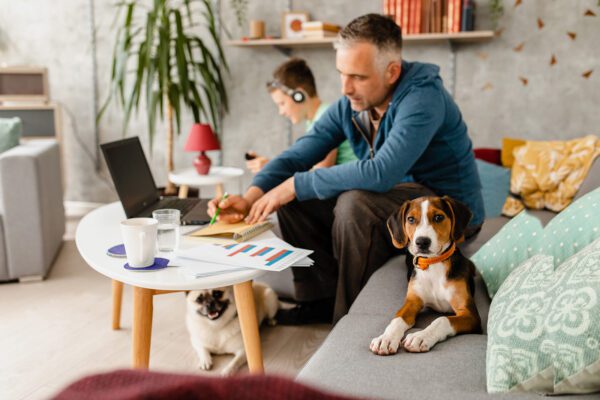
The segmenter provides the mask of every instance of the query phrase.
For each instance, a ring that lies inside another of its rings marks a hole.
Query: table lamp
[[[219,150],[220,146],[209,124],[201,124],[197,123],[192,126],[184,148],[185,151],[198,151],[200,152],[198,156],[194,161],[194,165],[199,175],[208,175],[211,165],[211,160],[206,156],[205,151],[214,150]]]

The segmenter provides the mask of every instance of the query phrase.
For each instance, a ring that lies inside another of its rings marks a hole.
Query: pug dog
[[[232,286],[214,289],[188,292],[187,300],[186,323],[192,345],[198,356],[200,369],[208,370],[212,368],[213,363],[211,354],[234,354],[233,358],[223,371],[223,375],[229,375],[237,371],[246,361],[246,357]],[[277,296],[273,290],[265,284],[254,282],[253,287],[258,322],[259,326],[265,319],[271,325],[275,324],[274,318],[279,306],[279,302]]]

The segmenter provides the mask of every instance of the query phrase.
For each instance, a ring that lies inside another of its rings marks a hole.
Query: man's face
[[[377,53],[377,49],[373,44],[365,42],[359,42],[347,48],[338,49],[336,55],[336,67],[340,75],[341,80],[342,92],[350,101],[351,107],[354,111],[361,111],[368,110],[383,104],[387,97],[392,84],[398,78],[391,75],[389,65],[384,72],[375,62]]]
[[[276,89],[272,91],[271,90],[270,95],[273,101],[278,107],[279,115],[285,116],[287,118],[294,124],[296,124],[305,118],[305,112],[304,108],[302,104],[295,103],[292,98],[279,89]]]

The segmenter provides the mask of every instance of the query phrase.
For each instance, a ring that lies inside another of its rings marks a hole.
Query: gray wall
[[[515,0],[505,0],[505,13],[499,24],[501,34],[493,40],[477,44],[456,46],[456,98],[476,146],[499,146],[504,135],[532,139],[566,139],[600,132],[600,114],[597,110],[600,99],[600,54],[598,43],[600,36],[600,8],[595,0],[527,0],[515,8]],[[94,155],[94,86],[89,2],[80,0],[47,1],[27,0],[16,2],[0,1],[0,65],[43,65],[49,68],[51,98],[63,107],[63,141],[67,182],[66,198],[71,200],[106,201],[116,199],[105,166],[97,173],[93,161],[87,154]],[[273,48],[253,49],[226,47],[226,53],[231,69],[228,87],[231,100],[230,113],[224,118],[223,153],[213,155],[213,161],[235,166],[243,166],[243,153],[251,148],[273,157],[288,145],[288,124],[277,112],[264,88],[264,83],[277,65],[286,58]],[[343,24],[362,13],[381,11],[381,1],[371,0],[285,1],[249,0],[248,18],[265,19],[268,34],[279,35],[280,16],[291,2],[293,10],[307,10],[313,18]],[[107,1],[94,1],[98,68],[97,83],[99,104],[106,98],[111,54],[115,35],[113,6]],[[339,96],[339,79],[335,71],[335,53],[329,48],[295,50],[292,54],[307,59],[315,74],[320,94],[325,101],[332,102]],[[440,66],[445,82],[451,78],[450,44],[442,42],[433,44],[406,44],[404,54],[405,59],[432,62]],[[112,105],[99,126],[101,142],[122,138],[122,113]],[[163,128],[159,125],[150,161],[157,183],[162,186],[166,180],[162,145],[164,141]],[[184,130],[175,145],[175,168],[190,166],[193,155],[182,152],[186,132],[192,120],[189,114],[184,120]],[[221,5],[223,23],[235,37],[246,35],[247,26],[239,28],[226,0]],[[132,121],[128,134],[139,134],[149,155],[144,114]],[[478,0],[477,29],[491,29],[487,16],[488,1]],[[583,17],[587,9],[593,10],[598,17]],[[303,132],[301,127],[294,127],[294,138]],[[594,70],[587,80],[581,75],[588,70]],[[576,40],[571,40],[566,32],[576,32]],[[538,26],[538,17],[545,23],[541,30]],[[553,53],[558,63],[549,65]],[[524,42],[521,52],[513,49]],[[520,78],[528,79],[526,86]]]

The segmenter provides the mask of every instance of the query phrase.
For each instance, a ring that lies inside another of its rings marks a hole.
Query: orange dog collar
[[[454,253],[456,249],[454,241],[451,246],[445,252],[440,255],[436,257],[427,258],[423,257],[415,257],[414,262],[413,260],[414,265],[422,270],[426,270],[430,265],[444,261],[451,257]]]

